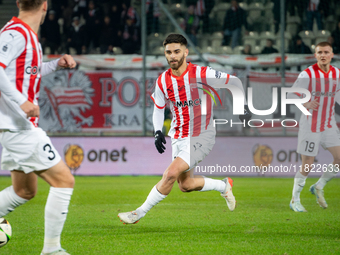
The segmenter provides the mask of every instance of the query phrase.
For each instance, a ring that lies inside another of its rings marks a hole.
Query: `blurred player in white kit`
[[[126,224],[132,224],[136,223],[154,206],[164,199],[170,192],[175,182],[177,181],[182,192],[215,190],[221,193],[227,204],[230,211],[234,211],[236,204],[236,200],[232,192],[233,180],[227,177],[223,180],[217,180],[200,176],[193,177],[194,167],[208,155],[215,143],[215,138],[216,132],[213,123],[213,100],[208,95],[206,109],[208,114],[204,115],[201,114],[202,95],[214,91],[213,87],[217,85],[232,85],[238,87],[244,94],[242,82],[237,77],[205,67],[187,63],[186,58],[188,56],[187,41],[181,34],[170,34],[163,43],[165,50],[165,56],[170,67],[167,71],[163,72],[156,81],[156,86],[155,91],[152,96],[154,103],[153,123],[155,132],[155,144],[159,153],[163,153],[165,149],[164,145],[166,141],[162,132],[162,128],[164,120],[164,109],[167,102],[170,102],[173,119],[169,133],[172,143],[172,155],[173,161],[165,171],[161,180],[153,187],[146,200],[139,208],[131,212],[119,213],[120,220]],[[246,106],[245,114],[240,116],[241,120],[248,121],[251,116]]]
[[[55,149],[46,133],[38,127],[39,110],[38,99],[41,77],[55,71],[57,67],[66,68],[73,68],[77,65],[71,56],[65,55],[58,59],[47,63],[42,62],[43,55],[37,34],[40,26],[44,21],[48,7],[47,0],[17,0],[19,11],[18,17],[14,17],[0,30],[0,142],[3,148],[1,158],[1,169],[11,171],[12,186],[8,187],[0,192],[0,218],[11,212],[17,207],[25,203],[34,197],[37,191],[37,175],[51,185],[45,208],[45,229],[44,246],[41,254],[65,255],[70,254],[61,248],[60,237],[65,222],[74,185],[74,177]]]

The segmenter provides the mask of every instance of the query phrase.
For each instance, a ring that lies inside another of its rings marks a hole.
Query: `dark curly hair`
[[[176,43],[180,43],[182,45],[187,46],[187,41],[185,37],[183,35],[179,34],[169,34],[164,41],[163,44],[164,48],[167,44]]]

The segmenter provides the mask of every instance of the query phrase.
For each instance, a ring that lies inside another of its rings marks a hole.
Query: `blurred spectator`
[[[74,17],[73,14],[73,7],[74,3],[71,4],[73,5],[67,5],[62,11],[63,26],[64,35],[67,32],[72,24],[73,20],[71,19]]]
[[[74,2],[73,10],[74,16],[77,16],[85,18],[88,8],[88,1],[86,0],[73,0]]]
[[[232,0],[231,3],[231,7],[226,13],[224,21],[223,30],[224,38],[222,44],[223,45],[229,45],[230,43],[230,38],[232,42],[231,46],[233,49],[240,44],[239,43],[241,33],[241,29],[244,24],[246,31],[248,27],[246,19],[246,14],[244,10],[239,6],[237,1],[236,0]]]
[[[246,55],[253,55],[251,52],[251,45],[247,44],[246,46],[245,44],[243,51],[242,49],[241,54]]]
[[[146,3],[147,22],[147,30],[148,28],[147,34],[155,33],[159,33],[159,21],[160,11],[157,0],[147,0]]]
[[[56,18],[55,14],[56,14],[54,10],[50,10],[48,13],[48,17],[42,25],[41,28],[41,41],[43,52],[45,51],[46,47],[50,47],[51,54],[58,54],[58,49],[60,46],[61,40],[60,27]]]
[[[100,18],[101,16],[99,8],[96,8],[94,1],[89,1],[88,7],[88,11],[85,13],[86,27],[86,31],[87,41],[86,45],[89,51],[93,48],[98,48],[99,46],[99,40],[101,25]]]
[[[111,21],[109,16],[105,16],[104,18],[104,22],[101,28],[100,37],[99,39],[100,43],[100,53],[103,54],[108,53],[108,54],[112,53],[113,46],[114,44],[114,40],[118,37],[115,37],[114,32],[113,25],[112,27]]]
[[[86,52],[86,47],[85,43],[86,35],[85,26],[81,25],[79,21],[79,17],[75,17],[74,16],[72,25],[69,30],[67,39],[66,50],[67,54],[71,53],[69,51],[71,47],[75,49],[78,55],[79,55]]]
[[[119,27],[120,23],[120,21],[121,17],[120,17],[122,12],[121,7],[119,4],[115,3],[113,3],[110,9],[109,14],[111,22],[113,26]]]
[[[209,15],[211,12],[215,4],[215,0],[208,0],[204,2],[205,6],[205,10],[202,19],[204,25],[202,27],[203,33],[213,33],[211,32],[215,31],[211,24],[210,20]]]
[[[123,54],[133,54],[138,53],[138,52],[140,48],[140,41],[139,28],[134,24],[134,20],[131,16],[127,16],[124,27],[123,26],[122,39],[122,48]]]
[[[281,4],[281,0],[273,0],[274,5],[273,6],[273,16],[275,28],[274,27],[275,34],[278,33],[280,24],[281,22]],[[285,0],[285,7],[284,14],[286,18],[286,16],[287,11],[286,4],[287,3]],[[294,0],[297,1],[299,0]],[[285,25],[286,27],[286,24]]]
[[[322,30],[323,29],[322,20],[321,21],[322,17],[321,12],[319,9],[320,0],[309,0],[306,12],[306,29],[312,31],[313,29],[313,23],[315,18],[317,24],[318,30]]]
[[[310,54],[312,53],[309,47],[306,45],[304,43],[299,35],[296,35],[292,40],[292,45],[290,47],[288,51],[288,53],[301,54]]]
[[[331,38],[329,38],[329,41],[333,42],[331,43],[333,47],[333,52],[336,54],[340,53],[340,19],[337,24],[337,26],[335,30],[331,33]]]
[[[287,9],[288,13],[289,11],[290,16],[297,16],[302,18],[305,10],[307,8],[305,8],[307,4],[308,0],[288,0],[286,1]],[[296,13],[295,9],[296,7],[297,11]]]
[[[120,20],[121,26],[117,36],[121,36],[122,40],[122,49],[124,54],[133,54],[138,52],[139,51],[141,42],[140,41],[140,20],[138,15],[137,12],[134,7],[130,6],[130,1],[124,1],[126,2],[122,2],[122,11],[120,16],[121,22]]]
[[[199,27],[199,18],[195,13],[195,9],[194,5],[190,5],[185,16],[185,18],[182,24],[181,23],[182,28],[186,33],[195,46],[197,45],[197,40],[196,35],[198,31]]]
[[[335,45],[335,42],[332,36],[330,36],[327,38],[327,42],[330,43],[333,49],[333,53],[335,54],[339,54],[340,53],[340,49],[336,46],[338,45]]]
[[[67,8],[68,4],[68,0],[52,0],[51,9],[55,11],[56,12],[55,15],[56,20],[57,20],[62,17],[62,14],[65,8]]]
[[[205,1],[203,0],[197,0],[197,1],[194,7],[194,13],[198,16],[201,21],[204,15],[206,10],[205,5]]]
[[[266,45],[261,52],[261,54],[267,54],[278,53],[278,50],[273,47],[273,40],[269,39],[267,39],[266,44]]]
[[[134,25],[138,27],[140,26],[140,19],[137,13],[137,12],[133,6],[131,6],[129,1],[125,1],[127,2],[122,2],[121,22],[121,26],[122,24],[124,26],[126,22],[124,21],[127,19],[131,19]]]
[[[120,20],[121,20],[120,16],[121,14],[121,10],[119,9],[119,5],[114,3],[111,7],[109,14],[110,19],[113,30],[114,40],[114,44],[112,45],[119,47],[121,46],[121,41],[122,41],[121,37],[121,33],[119,33],[119,31],[121,27]]]

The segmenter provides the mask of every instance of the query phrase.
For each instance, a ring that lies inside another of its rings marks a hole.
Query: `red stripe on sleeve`
[[[207,107],[206,123],[205,128],[206,130],[210,122],[212,110],[212,100],[209,94],[208,95],[205,91],[202,93],[206,94],[207,104],[206,109]],[[202,67],[201,72],[201,78],[203,83],[206,84],[207,84],[206,74],[207,70],[207,67]],[[210,90],[206,85],[205,89],[209,90],[210,92]],[[204,86],[203,87],[204,89]]]
[[[31,72],[29,81],[28,96],[28,100],[32,102],[34,101],[35,95],[34,87],[35,83],[38,73],[38,59],[39,49],[34,40],[30,32],[30,36],[32,47],[33,47],[32,54],[32,59],[30,72]]]
[[[11,30],[15,30],[19,32],[24,36],[25,40],[25,48],[24,50],[16,60],[16,86],[19,92],[20,90],[21,94],[23,90],[23,84],[25,68],[25,64],[27,49],[26,51],[27,45],[27,36],[25,32],[22,28],[18,27],[13,27],[15,28],[11,28]]]
[[[230,76],[228,73],[227,76],[225,84],[228,84]]]
[[[332,83],[330,84],[331,88],[332,94],[334,93],[334,95],[335,95],[337,88],[337,83],[336,70],[333,66],[332,68]],[[334,114],[335,100],[335,96],[332,96],[331,100],[331,104],[329,116],[328,120],[327,127],[330,128],[332,127],[331,122],[332,117]],[[335,82],[335,87],[334,85]]]
[[[315,74],[315,78],[316,80],[315,82],[316,86],[315,91],[321,91],[320,76],[317,65],[313,65],[313,70]],[[312,116],[312,132],[317,132],[317,120],[319,109],[317,111],[313,111]],[[314,99],[318,99],[318,102],[320,102],[320,95],[318,98],[316,95]]]
[[[161,79],[162,74],[157,80],[157,84],[160,89],[164,95],[165,95],[162,84]]]
[[[173,107],[175,115],[176,122],[174,139],[178,139],[180,131],[179,132],[180,123],[180,119],[178,107],[176,105],[176,99],[174,93],[174,89],[172,83],[171,77],[171,73],[169,72],[167,72],[163,75],[165,75],[165,81],[168,93],[169,99],[173,104]]]
[[[153,101],[155,106],[159,109],[164,109],[166,105],[165,105],[162,107],[158,106],[155,101],[152,95],[151,98]]]
[[[197,80],[196,74],[197,66],[190,68],[189,73],[190,90],[192,99],[195,103],[195,100],[200,100],[199,95]],[[194,104],[193,108],[193,112],[194,116],[193,117],[193,132],[192,136],[195,137],[200,135],[201,131],[201,106],[199,103],[196,107]]]

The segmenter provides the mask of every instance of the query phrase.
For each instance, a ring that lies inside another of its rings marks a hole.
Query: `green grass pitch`
[[[120,177],[76,177],[76,184],[62,236],[62,246],[73,255],[96,254],[248,254],[340,254],[340,179],[334,179],[325,186],[325,196],[329,207],[325,210],[317,205],[314,197],[308,191],[310,185],[315,182],[316,178],[308,178],[301,196],[302,203],[308,211],[307,213],[295,213],[289,209],[289,204],[293,182],[293,178],[234,178],[234,191],[238,204],[234,212],[229,211],[224,199],[216,191],[181,193],[176,184],[168,197],[155,207],[136,225],[123,225],[117,217],[118,213],[135,209],[143,203],[152,187],[158,182],[160,176],[140,177],[122,176]],[[37,197],[5,217],[12,224],[13,236],[9,243],[0,250],[0,254],[9,255],[19,255],[40,254],[43,244],[44,207],[48,193],[49,186],[40,180]],[[0,177],[0,190],[11,184],[10,177]]]

